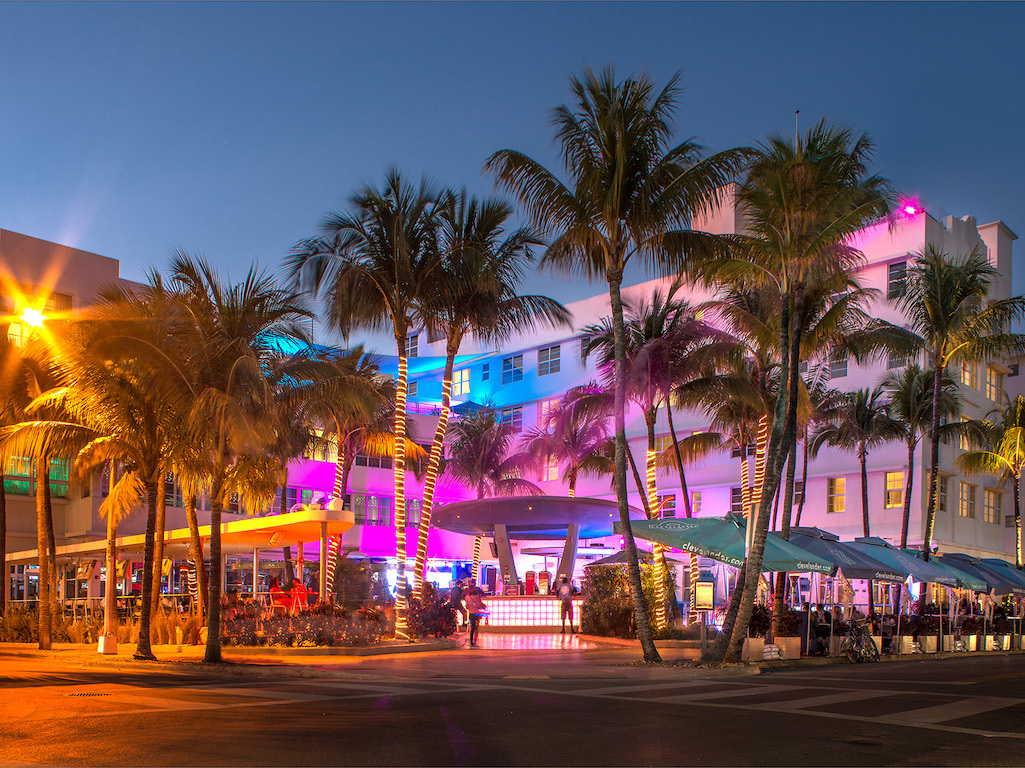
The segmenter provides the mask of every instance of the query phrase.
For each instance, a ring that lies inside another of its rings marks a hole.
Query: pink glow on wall
[[[901,212],[907,217],[911,217],[924,212],[924,208],[918,203],[917,199],[904,199],[901,201],[900,208]]]

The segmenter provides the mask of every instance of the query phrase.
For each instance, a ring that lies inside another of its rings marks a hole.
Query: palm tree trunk
[[[789,541],[791,527],[790,522],[794,494],[797,452],[797,444],[795,440],[791,445],[789,453],[780,534],[783,540]],[[780,632],[783,613],[782,608],[786,598],[785,592],[788,581],[786,572],[777,574],[774,597],[772,628],[773,637],[780,636]]]
[[[116,645],[118,619],[117,618],[116,591],[117,559],[117,548],[116,543],[117,531],[112,512],[108,512],[106,552],[106,577],[104,587],[104,637],[112,638],[109,642]]]
[[[198,604],[197,609],[198,616],[202,618],[206,601],[207,579],[201,539],[199,533],[197,514],[196,510],[197,500],[193,493],[185,501],[185,510],[190,533],[190,546],[193,559],[196,566]]]
[[[568,495],[571,499],[575,497],[575,491],[577,478],[577,474],[575,469],[571,469],[567,474],[568,486]]]
[[[137,659],[156,659],[151,649],[150,638],[150,623],[153,605],[151,585],[153,580],[155,537],[155,532],[157,516],[157,494],[158,482],[152,479],[147,479],[145,484],[147,500],[147,519],[144,543],[144,558],[142,583],[139,637],[136,652],[133,656]]]
[[[652,509],[649,505],[644,484],[631,451],[628,448],[627,455],[628,461],[643,510],[647,519],[652,519]]]
[[[157,486],[155,535],[154,544],[154,561],[151,604],[154,613],[160,606],[163,571],[164,544],[166,523],[166,475],[162,471]]]
[[[38,571],[38,646],[39,650],[51,650],[51,610],[49,588],[45,503],[44,498],[47,477],[45,469],[45,459],[41,457],[36,459],[36,494]]]
[[[406,421],[407,375],[407,360],[405,352],[405,333],[403,328],[403,333],[395,335],[398,353],[398,377],[396,383],[396,399],[394,417],[394,465],[395,518],[397,570],[395,614],[395,639],[410,639],[407,626],[406,577],[406,509],[404,492]]]
[[[1013,491],[1014,513],[1016,544],[1016,568],[1022,569],[1022,530],[1019,495],[1020,493],[1020,475],[1014,474],[1012,482]]]
[[[635,619],[635,624],[644,660],[648,662],[660,662],[661,658],[655,646],[648,621],[637,556],[637,550],[630,522],[627,492],[626,465],[627,442],[625,432],[625,361],[626,355],[623,307],[620,289],[622,278],[622,269],[617,266],[614,270],[605,270],[609,286],[613,325],[615,372],[614,396],[615,444],[615,466],[614,473],[621,529],[627,554],[627,568]]]
[[[859,451],[859,456],[861,472],[863,524],[864,535],[867,539],[870,535],[869,505],[868,496],[867,457],[867,450],[863,444]],[[871,613],[874,611],[874,585],[872,579],[867,579],[867,586],[868,612]]]
[[[0,566],[2,570],[0,574],[0,617],[6,613],[10,567],[5,562],[7,524],[5,482],[4,474],[0,471]]]
[[[684,465],[673,420],[671,403],[667,402],[666,406],[667,418],[677,464],[681,487],[681,492],[686,518],[692,518],[692,506],[685,475]],[[698,613],[696,609],[696,586],[700,576],[700,564],[698,555],[690,553],[688,557],[688,579],[690,584],[688,599],[689,608],[687,621],[688,625],[696,623],[698,619]]]
[[[655,453],[655,438],[654,429],[657,416],[657,406],[645,413],[648,442],[646,457],[646,470],[648,509],[648,518],[652,517],[658,508],[657,491],[657,471]],[[656,602],[655,611],[655,630],[662,630],[667,626],[666,605],[666,567],[663,546],[656,541],[653,546],[653,556],[655,567]]]
[[[447,343],[445,364],[442,385],[441,409],[434,439],[432,443],[425,480],[420,523],[418,527],[413,596],[419,600],[425,575],[427,549],[433,502],[450,412],[451,404],[451,390],[454,362],[459,344],[459,336],[450,332]]]
[[[934,529],[938,487],[939,441],[940,404],[942,378],[944,367],[942,359],[934,355],[934,376],[932,400],[932,421],[930,435],[931,444],[930,449],[930,475],[926,522],[923,540],[923,560],[929,561]],[[924,600],[919,600],[920,604],[924,604]]]
[[[807,424],[804,429],[802,453],[803,451],[802,472],[802,493],[794,525],[799,528],[807,492],[808,458],[809,458],[808,431]]]
[[[682,456],[673,420],[671,404],[667,403],[666,406],[667,417],[679,475],[681,487],[681,492],[686,518],[692,518],[692,509]]]
[[[207,605],[207,638],[204,659],[206,663],[218,663],[222,661],[220,638],[221,583],[222,578],[221,557],[221,522],[223,499],[222,481],[219,477],[214,480],[211,487],[210,546],[210,569]]]
[[[44,460],[44,476],[43,493],[46,522],[48,569],[49,575],[50,599],[55,611],[59,594],[58,589],[59,575],[56,563],[55,545],[55,535],[52,504],[52,495],[50,486],[49,455]],[[57,618],[55,613],[51,620]]]
[[[916,441],[910,439],[907,441],[908,453],[908,472],[904,492],[902,525],[900,543],[901,549],[906,548],[907,544],[908,531],[910,518],[911,496],[913,488],[914,466],[914,456],[916,445]]]

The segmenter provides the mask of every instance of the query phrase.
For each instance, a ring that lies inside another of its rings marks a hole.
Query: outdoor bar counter
[[[538,631],[544,629],[561,628],[561,600],[555,596],[520,596],[484,595],[484,601],[487,607],[487,615],[481,627],[482,631]],[[574,608],[573,627],[579,630],[579,621],[583,598],[578,596],[572,599]]]

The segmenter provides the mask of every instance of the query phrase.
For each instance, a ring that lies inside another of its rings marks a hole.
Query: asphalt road
[[[0,765],[455,765],[832,765],[1025,765],[1025,656],[1006,656],[808,668],[757,675],[710,676],[690,670],[654,670],[620,666],[637,655],[630,651],[566,651],[443,653],[382,659],[309,671],[275,669],[262,676],[246,672],[185,674],[165,666],[83,667],[54,660],[0,656]],[[299,679],[292,674],[326,674]]]

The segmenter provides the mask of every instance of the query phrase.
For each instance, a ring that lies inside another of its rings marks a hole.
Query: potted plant
[[[968,651],[976,651],[978,648],[978,640],[979,636],[983,630],[983,621],[981,617],[973,616],[969,615],[964,617],[961,622],[960,632]]]
[[[1010,650],[1010,645],[1012,629],[1011,623],[1006,617],[1002,616],[993,621],[992,630],[995,637],[997,650]]]
[[[763,657],[765,636],[771,625],[771,615],[765,606],[755,605],[752,612],[748,630],[748,636],[745,640],[742,655],[742,660],[755,661],[761,661]]]
[[[774,639],[779,649],[781,658],[788,659],[796,659],[801,657],[801,639],[800,635],[801,615],[797,612],[789,608],[785,608],[780,624],[780,635]]]

